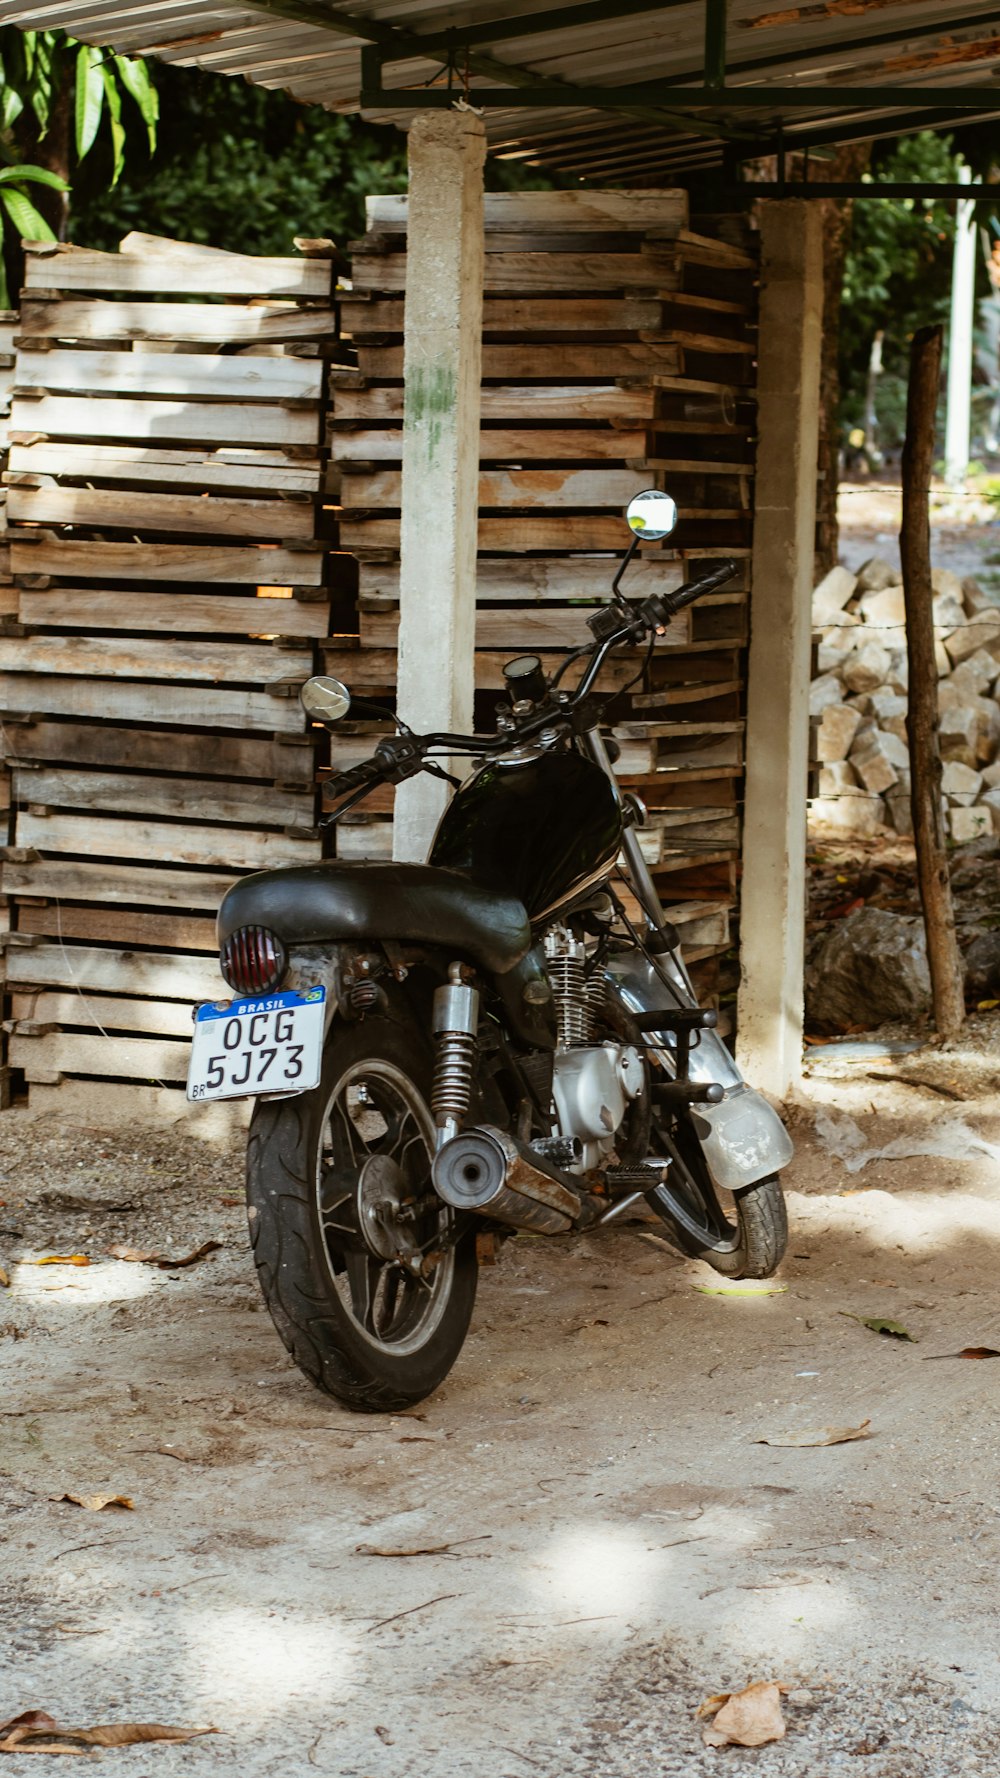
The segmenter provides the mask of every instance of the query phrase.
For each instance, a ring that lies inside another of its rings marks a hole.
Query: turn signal
[[[260,926],[246,926],[237,930],[225,941],[220,951],[220,968],[225,981],[240,995],[247,996],[268,992],[279,987],[287,968],[287,953],[284,945],[277,935]]]

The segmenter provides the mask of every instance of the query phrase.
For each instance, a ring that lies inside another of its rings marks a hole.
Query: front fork
[[[651,950],[656,951],[667,948],[673,953],[676,964],[690,990],[691,985],[681,956],[676,932],[667,918],[633,824],[630,820],[604,738],[596,726],[583,732],[580,738],[583,748],[591,759],[604,773],[612,787],[623,816],[621,848],[632,884],[646,917]]]

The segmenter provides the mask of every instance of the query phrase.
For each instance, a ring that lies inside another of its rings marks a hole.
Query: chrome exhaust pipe
[[[571,1228],[582,1207],[577,1194],[532,1163],[525,1148],[511,1136],[491,1126],[481,1126],[452,1137],[439,1150],[433,1162],[432,1181],[439,1196],[456,1210],[474,1211],[518,1229],[545,1234],[560,1234]]]

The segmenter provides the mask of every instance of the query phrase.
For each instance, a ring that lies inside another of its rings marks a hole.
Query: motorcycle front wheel
[[[452,1212],[435,1195],[430,1180],[436,1129],[428,1107],[429,1069],[405,1028],[388,1019],[370,1016],[356,1026],[335,1025],[327,1041],[320,1086],[287,1101],[257,1103],[251,1123],[247,1159],[247,1197],[252,1247],[262,1291],[279,1334],[300,1369],[321,1389],[355,1412],[395,1412],[427,1398],[449,1373],[464,1343],[476,1295],[477,1269],[474,1231],[456,1236]]]
[[[733,1195],[731,1213],[714,1185],[696,1134],[688,1119],[680,1119],[671,1127],[661,1126],[655,1130],[656,1147],[672,1162],[664,1184],[648,1195],[650,1203],[671,1230],[676,1246],[689,1257],[701,1259],[729,1278],[766,1278],[773,1274],[785,1252],[788,1237],[787,1212],[780,1180],[773,1175]]]

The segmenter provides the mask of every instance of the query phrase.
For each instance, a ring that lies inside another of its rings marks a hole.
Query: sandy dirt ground
[[[1000,1118],[995,1021],[982,1016],[958,1046],[839,1063],[834,1047],[813,1051],[806,1090],[789,1114],[798,1153],[787,1178],[792,1234],[776,1295],[705,1295],[714,1275],[673,1255],[650,1222],[564,1242],[519,1237],[483,1275],[471,1337],[447,1385],[418,1412],[385,1420],[349,1416],[315,1391],[288,1362],[257,1292],[242,1210],[242,1156],[172,1132],[126,1133],[84,1128],[9,1111],[0,1122],[0,1348],[0,1719],[32,1707],[80,1725],[132,1719],[217,1729],[202,1740],[97,1755],[136,1778],[184,1772],[250,1778],[592,1778],[672,1778],[724,1770],[777,1778],[994,1778],[1000,1721],[998,1414],[999,1363],[949,1355],[1000,1344]],[[702,1698],[757,1678],[786,1683],[787,1738],[758,1750],[706,1750],[693,1712]],[[899,496],[874,488],[844,500],[843,559],[894,553]],[[998,534],[992,514],[936,514],[935,561],[963,573],[979,571]],[[762,1437],[869,1423],[867,1438],[824,1448],[767,1446]],[[210,1238],[222,1246],[193,1266],[163,1270],[108,1255],[114,1244],[184,1256]],[[100,1491],[128,1495],[134,1508],[90,1512],[58,1497]],[[13,1778],[38,1771],[41,1755],[0,1756]],[[898,1321],[913,1341],[874,1332],[858,1316]],[[88,1267],[36,1266],[39,1257],[84,1253]]]
[[[419,1778],[763,1772],[796,1778],[855,1771],[877,1778],[995,1772],[1000,1675],[996,1625],[999,1364],[938,1356],[1000,1343],[1000,1115],[989,1022],[981,1018],[964,1046],[851,1065],[816,1051],[807,1093],[791,1114],[798,1155],[788,1176],[792,1234],[778,1295],[703,1295],[708,1270],[677,1259],[645,1224],[564,1242],[517,1238],[483,1277],[471,1338],[447,1385],[417,1413],[384,1420],[345,1415],[290,1367],[258,1297],[239,1200],[241,1157],[168,1132],[140,1137],[34,1122],[18,1110],[0,1116],[0,1257],[13,1281],[0,1295],[0,1492],[6,1527],[0,1582],[0,1718],[33,1706],[82,1724],[132,1719],[217,1728],[202,1741],[101,1754],[123,1772]],[[703,1749],[693,1711],[703,1697],[755,1678],[788,1683],[786,1740],[758,1751]],[[871,1421],[869,1438],[828,1448],[771,1448],[762,1436]],[[117,1242],[181,1256],[211,1237],[223,1246],[187,1270],[109,1258]],[[56,1498],[66,1492],[123,1492],[135,1509],[90,1512]],[[914,1343],[872,1332],[853,1316],[889,1317],[908,1328]],[[32,1264],[49,1253],[87,1254],[88,1268]],[[37,1769],[39,1755],[9,1757],[12,1778]]]
[[[968,489],[951,492],[937,487],[930,497],[933,565],[962,575],[984,576],[986,585],[1000,586],[1000,512],[970,485]],[[856,572],[871,555],[880,555],[895,563],[899,558],[898,538],[901,520],[901,493],[898,473],[888,471],[876,482],[846,482],[841,485],[838,507],[840,534],[839,561]]]

